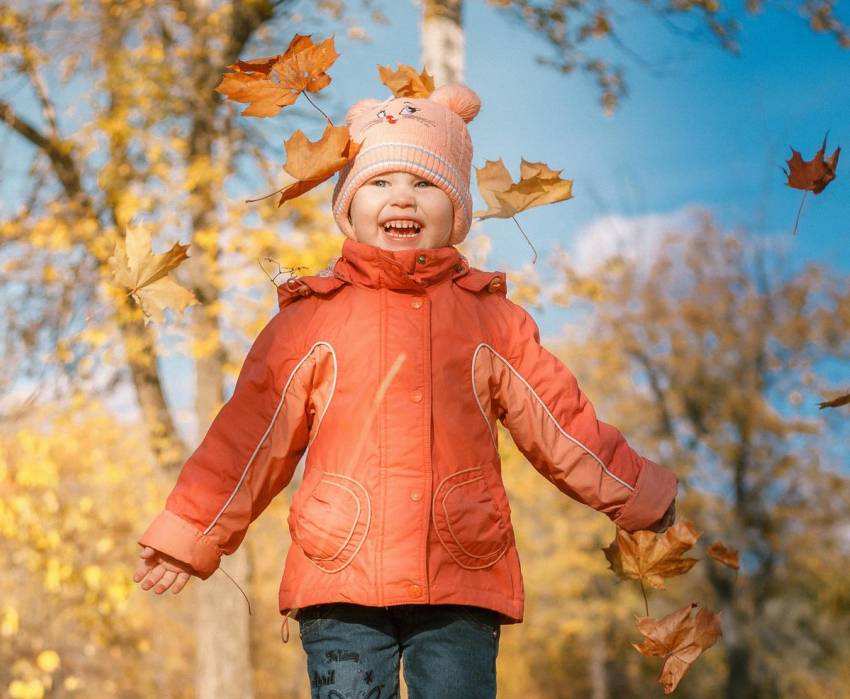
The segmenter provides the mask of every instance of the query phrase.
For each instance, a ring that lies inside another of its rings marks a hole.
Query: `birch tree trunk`
[[[462,21],[462,0],[423,0],[423,15],[421,28],[422,44],[422,63],[428,73],[434,77],[435,86],[462,82],[464,78],[464,37]]]

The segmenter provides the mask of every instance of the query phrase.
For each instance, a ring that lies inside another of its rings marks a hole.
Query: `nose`
[[[415,209],[416,207],[416,201],[414,192],[412,187],[404,186],[394,188],[392,204],[402,207],[411,206]]]

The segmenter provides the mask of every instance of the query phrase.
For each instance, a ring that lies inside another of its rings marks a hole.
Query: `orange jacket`
[[[231,399],[222,408],[203,441],[185,465],[164,509],[139,541],[186,562],[205,580],[242,541],[249,525],[288,483],[308,446],[303,482],[295,492],[288,521],[292,536],[279,596],[281,614],[307,605],[338,601],[385,606],[407,603],[476,605],[501,612],[503,623],[520,622],[523,616],[523,585],[497,447],[497,421],[506,425],[526,459],[562,492],[602,512],[627,531],[645,529],[660,520],[677,493],[677,480],[672,473],[635,453],[615,428],[601,421],[566,366],[540,346],[537,326],[528,314],[505,297],[505,274],[472,270],[454,247],[391,252],[347,239],[331,273],[291,280],[279,288],[280,310],[261,333],[247,356]]]

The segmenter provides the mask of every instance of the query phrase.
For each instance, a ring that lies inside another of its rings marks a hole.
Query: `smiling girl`
[[[496,693],[496,666],[501,626],[523,621],[523,584],[498,449],[498,423],[504,424],[531,465],[565,494],[604,513],[625,530],[663,531],[674,522],[677,480],[671,472],[634,452],[614,426],[601,422],[568,368],[540,345],[537,327],[527,312],[506,298],[505,274],[472,269],[454,246],[465,238],[473,218],[470,184],[472,145],[466,125],[479,113],[480,101],[469,87],[447,84],[424,99],[360,100],[346,116],[354,140],[363,142],[357,157],[342,170],[333,195],[334,216],[346,239],[340,257],[317,276],[289,280],[279,288],[280,311],[263,330],[248,355],[233,394],[182,471],[164,509],[141,538],[143,560],[133,577],[145,589],[180,592],[191,574],[206,580],[241,543],[251,523],[288,483],[306,450],[304,477],[293,497],[289,518],[291,538],[278,602],[281,613],[298,619],[314,697],[321,699],[398,697],[401,656],[410,699],[492,699]]]

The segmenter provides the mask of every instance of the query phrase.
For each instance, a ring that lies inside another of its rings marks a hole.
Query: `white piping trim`
[[[323,482],[338,488],[348,493],[354,499],[357,509],[352,526],[347,536],[337,551],[326,557],[314,556],[304,553],[314,561],[319,561],[323,562],[330,561],[338,557],[344,550],[352,538],[359,522],[362,507],[360,501],[352,490],[344,485],[328,480],[323,479],[319,485]],[[311,495],[312,496],[318,488],[318,485]]]
[[[628,489],[629,491],[634,492],[634,488],[612,473],[598,456],[587,447],[565,431],[539,396],[530,385],[516,370],[513,366],[492,347],[486,343],[480,343],[477,347],[473,355],[472,362],[472,377],[473,391],[477,401],[477,391],[475,385],[475,364],[479,350],[483,347],[486,347],[508,367],[511,371],[526,387],[538,402],[563,436],[567,438],[583,449],[587,454],[597,461],[605,473]],[[479,401],[479,407],[489,427],[490,423]]]
[[[490,346],[483,343],[478,345],[473,355],[472,361],[471,378],[473,393],[479,408],[487,424],[490,435],[495,449],[498,453],[498,446],[497,437],[492,425],[479,399],[475,383],[475,364],[478,353],[484,345],[488,347]]]
[[[310,444],[314,441],[323,417],[329,406],[334,393],[337,373],[337,362],[333,347],[327,342],[320,341],[315,343],[293,369],[283,389],[280,401],[266,430],[259,441],[246,465],[240,478],[229,497],[222,508],[210,524],[204,531],[204,535],[208,534],[229,506],[242,484],[259,450],[271,431],[285,400],[288,389],[293,379],[303,364],[311,355],[316,348],[321,345],[326,346],[330,351],[334,364],[334,376],[329,399],[320,417]]]
[[[480,466],[462,470],[445,477],[434,491],[432,503],[432,515],[434,523],[434,530],[442,546],[455,562],[461,567],[468,570],[479,570],[492,567],[499,561],[508,549],[508,541],[506,535],[502,533],[503,540],[502,546],[498,551],[482,556],[475,556],[468,554],[465,548],[461,546],[451,527],[445,502],[453,487],[443,497],[442,503],[447,526],[453,539],[463,554],[473,558],[487,559],[492,557],[492,560],[478,565],[469,565],[462,562],[446,543],[441,534],[437,514],[437,499],[443,487],[449,480],[474,471],[483,471]],[[455,485],[462,485],[479,479],[477,478]],[[483,480],[483,476],[478,477]],[[485,480],[484,485],[487,488]],[[501,512],[499,515],[501,520]]]
[[[311,563],[319,569],[327,573],[335,573],[339,572],[348,566],[358,554],[364,543],[371,524],[371,498],[363,485],[358,481],[350,477],[339,474],[325,472],[325,476],[331,476],[347,480],[356,485],[363,491],[363,496],[367,506],[367,515],[365,523],[365,528],[362,537],[349,558],[336,568],[333,569],[325,568],[317,562],[326,560],[313,557],[306,553],[301,545],[295,542],[299,547]],[[323,478],[320,482],[328,483],[349,491],[358,501],[358,514],[351,532],[348,538],[340,551],[337,555],[341,554],[352,538],[360,521],[359,518],[362,511],[359,499],[354,492],[342,485],[334,483]]]
[[[483,475],[456,484],[450,487],[446,492],[442,500],[442,507],[446,520],[446,525],[453,539],[457,545],[466,556],[477,559],[485,559],[490,558],[496,555],[500,557],[502,552],[507,547],[507,543],[505,539],[502,549],[499,552],[480,555],[473,554],[464,547],[458,538],[452,527],[447,506],[447,501],[453,491],[458,488],[475,482],[484,480]],[[501,516],[496,509],[497,514],[501,521]],[[495,509],[495,503],[491,502]]]

